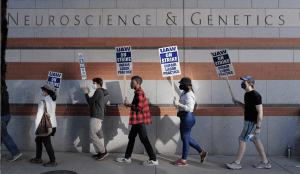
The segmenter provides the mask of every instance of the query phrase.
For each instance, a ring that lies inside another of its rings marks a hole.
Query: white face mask
[[[94,85],[93,83],[92,88],[96,90],[97,89],[97,85],[95,83]]]
[[[44,93],[42,89],[41,91],[41,95],[44,96],[46,95]]]

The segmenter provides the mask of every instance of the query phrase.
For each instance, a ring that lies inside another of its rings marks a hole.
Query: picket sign
[[[176,96],[175,93],[173,76],[181,75],[180,63],[179,59],[178,50],[177,46],[168,46],[170,47],[165,47],[157,49],[159,50],[159,52],[160,60],[162,72],[162,76],[165,77],[171,77],[172,88],[174,100],[176,100]]]
[[[56,90],[59,90],[60,88],[62,77],[62,73],[55,72],[49,71],[47,80],[47,84],[49,84],[55,87]]]
[[[233,100],[234,98],[234,96],[231,88],[230,85],[228,78],[228,76],[232,76],[235,75],[235,70],[234,72],[233,66],[231,62],[229,56],[228,51],[229,50],[225,49],[220,51],[210,53],[212,54],[212,55],[215,66],[217,73],[217,74],[219,78],[226,77],[226,80]]]
[[[132,59],[131,46],[122,46],[118,47],[115,47],[116,55],[116,59],[117,75],[124,75],[124,86],[125,96],[125,100],[127,100],[127,96],[126,81],[126,75],[132,75],[133,73],[132,63]]]
[[[78,53],[78,56],[80,68],[81,72],[82,80],[84,80],[84,85],[86,89],[86,81],[85,81],[87,77],[86,74],[86,72],[84,62],[84,58],[82,53]]]

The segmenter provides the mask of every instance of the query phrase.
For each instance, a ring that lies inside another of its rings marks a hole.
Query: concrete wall
[[[243,127],[243,116],[202,116],[196,118],[196,124],[193,129],[191,136],[200,146],[204,150],[213,155],[236,155],[238,148],[238,138]],[[261,133],[259,136],[264,147],[267,155],[272,156],[286,156],[286,146],[291,144],[293,156],[299,156],[300,152],[298,147],[300,142],[299,138],[300,134],[299,127],[299,117],[284,116],[280,117],[276,116],[269,116],[263,118]],[[52,143],[55,151],[88,152],[96,152],[89,138],[89,117],[83,116],[57,116],[58,125],[56,134],[52,139]],[[156,153],[171,154],[182,154],[182,142],[180,138],[179,127],[180,121],[178,117],[172,116],[152,116],[153,125],[147,126],[149,139],[152,145],[156,149]],[[105,144],[109,152],[116,152],[118,153],[125,152],[128,141],[128,136],[131,126],[128,125],[129,116],[109,116],[105,118],[103,125],[105,138]],[[34,116],[13,116],[8,130],[18,146],[22,150],[35,151],[35,136],[33,132]],[[259,155],[253,143],[249,142],[247,148],[245,155]],[[134,153],[144,153],[144,148],[137,136]],[[189,154],[197,154],[197,151],[191,148]],[[3,150],[7,149],[3,145]]]

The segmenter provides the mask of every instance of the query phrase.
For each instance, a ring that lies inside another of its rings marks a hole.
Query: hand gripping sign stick
[[[217,74],[220,77],[218,78],[225,77],[232,97],[232,99],[234,99],[234,95],[233,94],[229,83],[228,76],[232,76],[236,74],[235,73],[229,57],[227,49],[211,53],[213,58],[214,63],[216,68]]]
[[[120,47],[115,47],[116,55],[116,59],[117,75],[123,75],[124,77],[124,85],[125,101],[127,100],[127,96],[126,81],[126,75],[131,75],[133,74],[132,61],[131,46],[122,46]],[[127,109],[127,106],[126,107]]]
[[[172,88],[174,100],[176,100],[176,96],[175,93],[173,76],[180,75],[181,75],[180,64],[177,46],[170,46],[168,47],[158,48],[159,51],[161,67],[162,71],[162,75],[163,77],[167,77],[170,76],[172,85]]]

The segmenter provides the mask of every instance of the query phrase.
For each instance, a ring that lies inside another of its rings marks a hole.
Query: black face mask
[[[243,81],[241,84],[241,88],[245,89],[247,87],[245,83]]]
[[[185,85],[181,84],[180,84],[179,88],[180,90],[184,90],[185,89]]]

